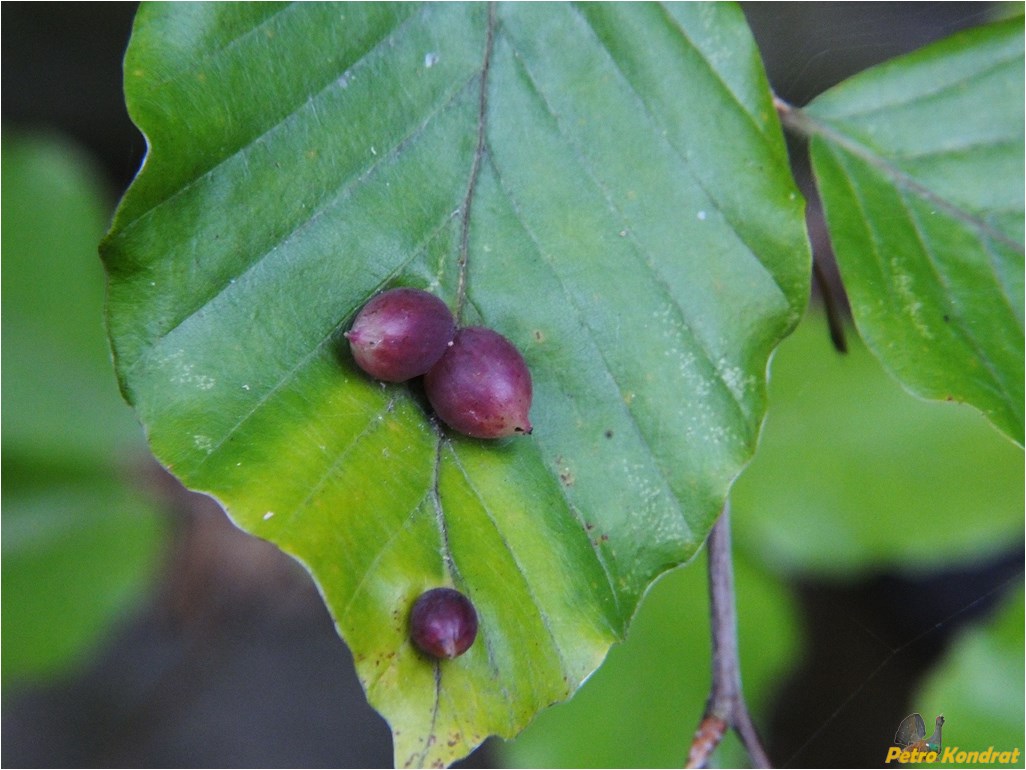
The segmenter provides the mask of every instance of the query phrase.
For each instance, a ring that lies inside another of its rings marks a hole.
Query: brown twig
[[[804,113],[801,109],[793,106],[773,93],[773,105],[783,126],[794,134],[808,140],[812,133]]]
[[[814,255],[812,264],[813,278],[819,289],[827,319],[831,341],[836,351],[843,354],[848,352],[844,326],[843,313],[836,298],[832,287],[818,259]]]
[[[754,766],[767,768],[771,765],[744,701],[741,685],[731,554],[728,502],[710,534],[707,542],[712,646],[712,681],[710,694],[703,717],[692,741],[686,767],[704,767],[729,728],[734,728],[748,752]]]
[[[834,290],[821,264],[822,257],[814,250],[812,268],[814,282],[819,288],[827,318],[831,341],[837,351],[843,354],[847,352],[843,307],[835,295]],[[808,124],[802,112],[774,94],[773,103],[783,126],[806,142],[810,136]]]

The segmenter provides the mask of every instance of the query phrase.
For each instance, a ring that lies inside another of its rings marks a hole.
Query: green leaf
[[[831,238],[858,327],[870,348],[909,390],[926,398],[967,402],[979,408],[998,427],[1022,446],[1024,425],[1023,303],[1024,205],[1024,91],[1023,24],[1020,19],[968,31],[862,74],[820,96],[794,120],[812,135],[811,154]]]
[[[979,413],[967,407],[921,401],[901,389],[855,335],[850,335],[848,355],[833,352],[823,316],[812,312],[774,354],[769,392],[771,407],[756,456],[734,486],[731,497],[738,524],[737,541],[780,569],[831,574],[888,569],[932,568],[1001,551],[1021,533],[1024,502],[1022,452],[989,425]]]
[[[5,456],[3,470],[5,477],[2,553],[2,579],[5,592],[3,613],[4,627],[2,652],[4,685],[55,674],[78,662],[98,644],[113,623],[144,595],[157,565],[163,527],[155,511],[137,492],[126,487],[109,467],[86,472],[66,468],[46,469],[36,462],[27,467]]]
[[[959,752],[985,751],[992,746],[999,753],[1019,750],[1017,755],[1004,757],[1005,762],[991,761],[987,766],[1021,767],[1026,740],[1023,684],[1026,673],[1023,656],[1024,640],[1024,595],[1020,587],[1003,603],[996,617],[984,625],[970,629],[958,637],[940,665],[931,673],[913,702],[913,707],[924,713],[945,715],[943,733],[945,748],[956,749],[954,766],[980,766],[985,763],[957,759]]]
[[[809,262],[801,211],[757,51],[737,7],[630,5],[144,5],[125,62],[127,101],[151,148],[145,166],[123,202],[102,251],[110,275],[110,328],[123,390],[147,427],[155,454],[190,486],[216,495],[239,526],[278,545],[308,566],[350,647],[370,702],[391,722],[399,765],[449,763],[492,733],[512,737],[542,708],[570,696],[622,636],[648,583],[698,549],[739,470],[753,452],[765,405],[764,375],[769,351],[797,322],[806,298]],[[533,436],[497,442],[474,441],[444,432],[429,416],[417,385],[381,386],[355,369],[341,334],[370,295],[394,284],[427,287],[461,312],[464,324],[486,324],[512,339],[534,373]],[[437,665],[415,652],[407,640],[406,612],[422,590],[452,584],[472,598],[481,619],[480,638],[465,656]]]
[[[142,593],[150,579],[161,541],[160,519],[143,497],[123,484],[130,457],[144,450],[138,425],[117,395],[102,324],[103,278],[94,249],[109,219],[104,194],[95,169],[69,143],[53,137],[29,137],[5,131],[2,145],[4,202],[2,228],[3,274],[3,457],[2,580],[4,588],[2,662],[4,687],[23,679],[56,673],[82,658],[118,616]]]

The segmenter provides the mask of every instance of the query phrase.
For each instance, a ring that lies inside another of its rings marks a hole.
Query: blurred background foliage
[[[969,628],[958,634],[938,666],[925,677],[916,694],[914,702],[924,715],[945,714],[945,745],[958,746],[966,750],[983,749],[993,746],[1000,751],[1023,746],[1022,682],[1026,676],[1023,653],[1024,595],[1021,587],[1004,599],[996,616],[980,626]],[[1020,756],[1016,766],[1024,762]]]
[[[164,523],[148,499],[124,481],[144,455],[145,447],[130,411],[119,396],[109,363],[102,319],[103,277],[95,256],[95,244],[104,231],[109,213],[109,198],[92,163],[68,142],[51,136],[5,131],[2,139],[3,365],[3,499],[2,538],[3,622],[2,668],[4,688],[22,678],[52,674],[80,659],[106,629],[111,619],[140,597],[151,577]]]
[[[118,395],[102,327],[103,279],[96,251],[116,197],[139,164],[145,146],[126,118],[120,95],[120,65],[134,10],[132,4],[4,4],[3,9],[2,274],[3,480],[3,763],[8,765],[375,766],[391,762],[388,730],[363,700],[351,663],[305,573],[274,549],[235,530],[210,500],[186,492],[149,460],[140,431]],[[1021,453],[967,407],[918,402],[887,377],[849,331],[850,352],[842,357],[831,349],[824,319],[815,308],[773,359],[768,417],[759,454],[734,488],[735,543],[742,668],[748,698],[775,762],[793,766],[880,766],[897,725],[910,711],[946,716],[945,743],[969,749],[1023,745],[1023,469]],[[652,587],[628,636],[572,701],[543,713],[516,742],[486,744],[465,766],[680,766],[708,692],[709,648],[704,554]],[[1007,10],[1006,5],[828,4],[745,5],[777,92],[798,105],[852,72]],[[820,259],[830,254],[812,199],[809,228]],[[736,742],[728,741],[716,758],[723,767],[746,762]],[[808,188],[798,147],[795,169]]]

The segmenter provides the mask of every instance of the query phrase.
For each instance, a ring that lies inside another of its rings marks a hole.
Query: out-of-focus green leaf
[[[828,91],[795,117],[812,136],[811,155],[832,241],[857,324],[869,347],[909,390],[928,398],[971,403],[1020,445],[1023,441],[1024,377],[1023,353],[1024,239],[1024,67],[1022,19],[1015,19],[964,33],[868,71]]]
[[[145,451],[138,426],[119,398],[103,329],[103,279],[95,248],[107,222],[105,195],[93,171],[73,147],[56,139],[28,138],[5,131],[2,148],[3,354],[3,487],[2,548],[3,615],[2,665],[4,684],[53,672],[79,658],[146,585],[160,541],[160,521],[150,507],[123,483],[130,453]]]
[[[142,7],[125,63],[127,101],[151,148],[144,169],[125,198],[103,250],[111,282],[110,325],[123,389],[147,426],[156,455],[190,486],[217,495],[240,526],[293,554],[309,567],[351,649],[368,698],[391,721],[399,765],[450,763],[491,733],[513,736],[542,708],[571,694],[622,635],[649,581],[695,553],[719,510],[730,483],[753,451],[764,408],[764,374],[769,351],[796,323],[805,302],[809,263],[801,211],[757,50],[738,8],[726,5],[160,4]],[[426,287],[463,312],[464,324],[483,323],[508,336],[524,354],[534,376],[533,436],[490,443],[454,436],[434,424],[416,387],[371,383],[353,364],[340,333],[371,294],[394,284]],[[406,613],[421,590],[453,584],[472,598],[482,619],[479,640],[465,656],[438,667],[408,643]],[[459,276],[464,235],[468,268]]]
[[[790,569],[827,572],[864,571],[872,568],[934,566],[1004,549],[1012,539],[1021,538],[1024,507],[1022,452],[990,427],[978,413],[965,407],[911,399],[886,373],[853,334],[847,356],[832,352],[823,317],[812,313],[775,354],[771,368],[770,409],[758,454],[733,487],[732,498],[739,527],[738,540],[771,562]]]
[[[81,658],[106,631],[111,621],[137,600],[152,572],[160,536],[157,516],[106,467],[83,475],[65,468],[57,469],[44,485],[20,483],[22,476],[36,474],[8,463],[5,449],[4,478],[4,508],[2,529],[3,631],[2,659],[5,683],[28,677],[49,674]]]
[[[933,671],[911,705],[925,715],[943,714],[946,720],[943,729],[943,745],[955,754],[955,761],[942,766],[994,766],[1023,767],[1026,746],[1026,712],[1024,708],[1026,669],[1024,662],[1024,594],[1021,589],[1012,593],[997,617],[983,627],[972,628],[958,638],[939,667]],[[992,747],[998,752],[1019,751],[1015,758],[1006,757],[1011,761],[983,763],[965,758],[958,760],[958,752],[984,751]]]
[[[140,429],[118,396],[103,324],[104,274],[97,262],[96,247],[109,219],[109,198],[92,167],[74,147],[56,138],[30,137],[8,132],[3,145],[3,321],[1,329],[4,361],[3,384],[4,397],[3,430],[5,447],[33,453],[48,462],[70,455],[87,461],[109,459],[112,447],[139,448]]]
[[[686,759],[691,736],[703,711],[710,686],[710,635],[705,558],[684,569],[674,571],[659,581],[645,597],[626,642],[612,649],[605,663],[570,702],[542,714],[513,742],[494,745],[504,767],[681,767]],[[797,653],[798,643],[793,610],[786,590],[769,572],[754,565],[741,553],[735,556],[735,580],[739,617],[739,641],[746,698],[757,721],[773,685]],[[716,766],[745,766],[749,761],[737,744],[725,743],[715,753]]]

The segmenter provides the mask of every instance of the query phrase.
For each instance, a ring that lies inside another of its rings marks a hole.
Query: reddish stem
[[[704,715],[692,742],[686,767],[704,767],[725,734],[728,727],[734,729],[748,752],[754,766],[767,768],[771,765],[745,703],[741,686],[731,552],[729,516],[729,502],[711,531],[707,542],[712,646],[712,684]]]

